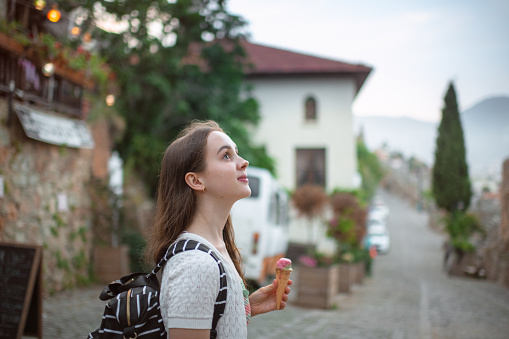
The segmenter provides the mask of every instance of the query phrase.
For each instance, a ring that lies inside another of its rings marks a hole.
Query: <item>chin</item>
[[[250,197],[251,195],[251,188],[250,190],[249,186],[247,186],[247,190],[244,192],[243,193],[241,197],[241,199]]]

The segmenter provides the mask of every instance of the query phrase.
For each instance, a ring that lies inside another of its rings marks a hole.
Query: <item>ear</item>
[[[198,191],[202,191],[206,187],[205,186],[200,176],[196,173],[192,172],[188,172],[185,176],[185,180],[188,186],[192,189]]]

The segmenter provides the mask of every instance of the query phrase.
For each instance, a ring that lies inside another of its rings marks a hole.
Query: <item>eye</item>
[[[231,158],[230,154],[231,153],[227,152],[223,155],[223,159],[225,159],[230,160]]]

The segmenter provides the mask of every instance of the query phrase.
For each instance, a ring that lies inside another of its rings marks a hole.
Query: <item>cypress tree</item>
[[[432,188],[435,201],[438,206],[452,213],[456,211],[464,211],[468,209],[472,195],[467,163],[463,131],[460,118],[455,90],[452,82],[451,82],[444,98],[444,105],[441,122],[438,128],[438,133],[436,141],[435,157],[435,161],[433,169],[433,181]]]

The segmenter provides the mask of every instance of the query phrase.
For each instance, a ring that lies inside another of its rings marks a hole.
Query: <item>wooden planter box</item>
[[[351,286],[355,285],[357,282],[357,268],[356,264],[352,263],[348,264],[350,267],[350,272],[349,270],[350,276],[349,274],[350,284]]]
[[[355,268],[355,283],[358,284],[362,284],[363,281],[365,277],[365,263],[363,262],[359,262],[354,264]]]
[[[129,265],[128,246],[123,245],[116,248],[108,247],[98,247],[94,248],[94,272],[97,280],[102,283],[109,283],[131,273]]]
[[[353,280],[351,277],[354,271],[351,264],[340,264],[338,270],[338,292],[341,293],[349,293],[351,290],[351,281]]]
[[[328,309],[332,307],[334,298],[337,294],[338,284],[338,275],[339,265],[334,265],[329,267],[311,267],[299,266],[296,285],[298,285],[297,292],[296,304],[306,307]]]

